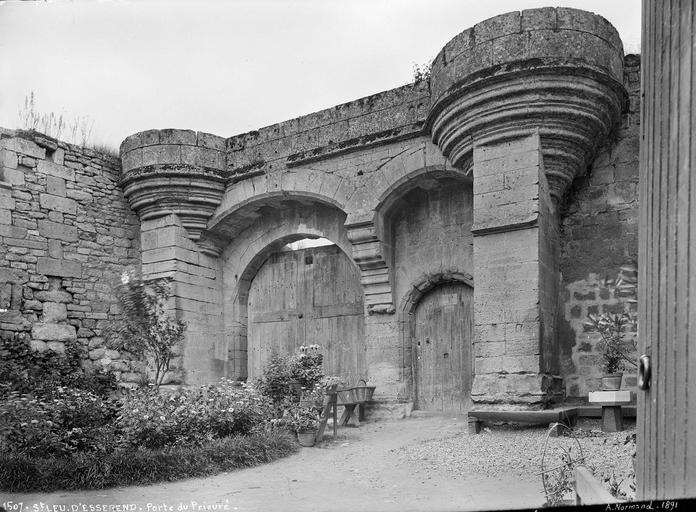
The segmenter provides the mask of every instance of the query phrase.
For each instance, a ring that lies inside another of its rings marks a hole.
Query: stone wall
[[[414,286],[418,286],[425,282],[429,276],[450,273],[465,273],[472,277],[474,273],[473,254],[473,245],[471,231],[473,198],[471,184],[448,180],[441,182],[433,182],[430,189],[419,188],[406,194],[401,201],[401,206],[390,216],[392,224],[394,283],[395,302],[399,305]]]
[[[618,131],[599,153],[586,176],[575,180],[570,190],[561,225],[561,250],[562,300],[564,309],[558,339],[562,353],[561,360],[567,395],[571,397],[586,397],[587,392],[598,389],[601,372],[600,364],[601,356],[597,349],[597,343],[601,338],[598,333],[590,331],[583,325],[589,313],[630,310],[635,311],[635,289],[617,289],[613,284],[623,265],[636,265],[638,242],[638,177],[640,98],[640,56],[630,55],[625,58],[624,84],[629,94],[629,106]],[[629,387],[635,384],[635,375],[626,375],[622,386]]]
[[[140,259],[138,238],[139,224],[124,198],[119,185],[121,168],[118,158],[64,143],[40,135],[0,130],[0,333],[31,344],[36,349],[63,352],[66,342],[75,341],[89,350],[89,363],[112,369],[122,381],[136,381],[138,377],[129,355],[105,348],[105,329],[118,313],[113,290],[124,270],[138,266]]]

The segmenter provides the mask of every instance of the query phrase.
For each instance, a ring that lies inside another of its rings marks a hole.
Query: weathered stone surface
[[[76,331],[75,326],[63,324],[41,323],[36,323],[32,326],[31,333],[32,338],[45,341],[68,341],[76,339]]]
[[[76,277],[82,277],[82,265],[76,261],[62,260],[42,257],[38,259],[37,270],[42,274],[49,276]]]
[[[71,294],[67,292],[63,291],[51,290],[53,291],[43,291],[35,292],[34,295],[36,299],[45,302],[71,303],[73,299]]]
[[[77,241],[78,237],[78,229],[74,226],[66,225],[59,222],[55,222],[47,220],[40,220],[38,223],[39,233],[44,237],[51,239],[56,239],[71,242]]]
[[[76,202],[72,199],[49,194],[40,194],[40,204],[42,208],[59,211],[65,213],[76,214],[77,208]]]
[[[42,321],[46,323],[55,323],[63,321],[67,319],[67,311],[66,307],[64,303],[56,302],[44,302],[43,305],[43,310]]]

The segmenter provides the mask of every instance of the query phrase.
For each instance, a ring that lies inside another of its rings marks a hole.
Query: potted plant
[[[316,441],[316,436],[320,418],[315,408],[313,407],[298,406],[292,413],[293,426],[297,434],[299,445],[306,447],[310,447],[314,445]]]
[[[625,312],[623,313],[604,313],[600,315],[588,314],[590,326],[597,330],[602,337],[601,351],[603,360],[603,366],[605,373],[602,377],[602,390],[620,390],[623,373],[627,365],[636,368],[637,364],[632,355],[636,349],[636,341],[634,336],[628,332],[629,328],[634,329],[636,322],[635,316]]]

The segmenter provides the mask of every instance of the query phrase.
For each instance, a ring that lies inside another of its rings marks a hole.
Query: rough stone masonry
[[[62,341],[72,339],[89,346],[92,361],[117,370],[124,381],[136,379],[126,355],[104,350],[101,329],[116,316],[112,287],[123,268],[138,267],[146,277],[170,277],[174,293],[172,313],[189,324],[173,382],[209,383],[223,376],[243,380],[258,371],[250,346],[290,352],[311,339],[337,354],[334,372],[361,376],[377,385],[376,399],[410,402],[423,409],[462,411],[473,401],[479,406],[536,407],[597,389],[599,375],[598,334],[583,329],[586,314],[636,306],[607,280],[636,259],[639,57],[625,56],[617,31],[602,17],[576,9],[544,8],[504,14],[478,24],[452,38],[433,61],[429,79],[230,138],[187,130],[151,130],[134,134],[121,143],[121,161],[41,137],[2,132],[0,225],[0,327],[43,349],[59,350]],[[326,238],[341,251],[315,250],[301,258],[290,257],[288,243],[307,238]],[[361,290],[357,299],[341,290]]]

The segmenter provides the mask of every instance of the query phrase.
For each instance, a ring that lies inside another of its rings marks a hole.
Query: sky
[[[86,118],[92,127],[91,142],[117,148],[126,136],[150,128],[186,128],[228,137],[413,82],[413,66],[429,63],[446,43],[457,34],[483,20],[502,13],[536,7],[561,5],[592,11],[605,17],[618,29],[628,54],[640,49],[640,0],[167,0],[90,0],[26,2],[0,0],[0,128],[21,128],[18,113],[28,95],[33,91],[37,112],[61,114],[67,119]]]

